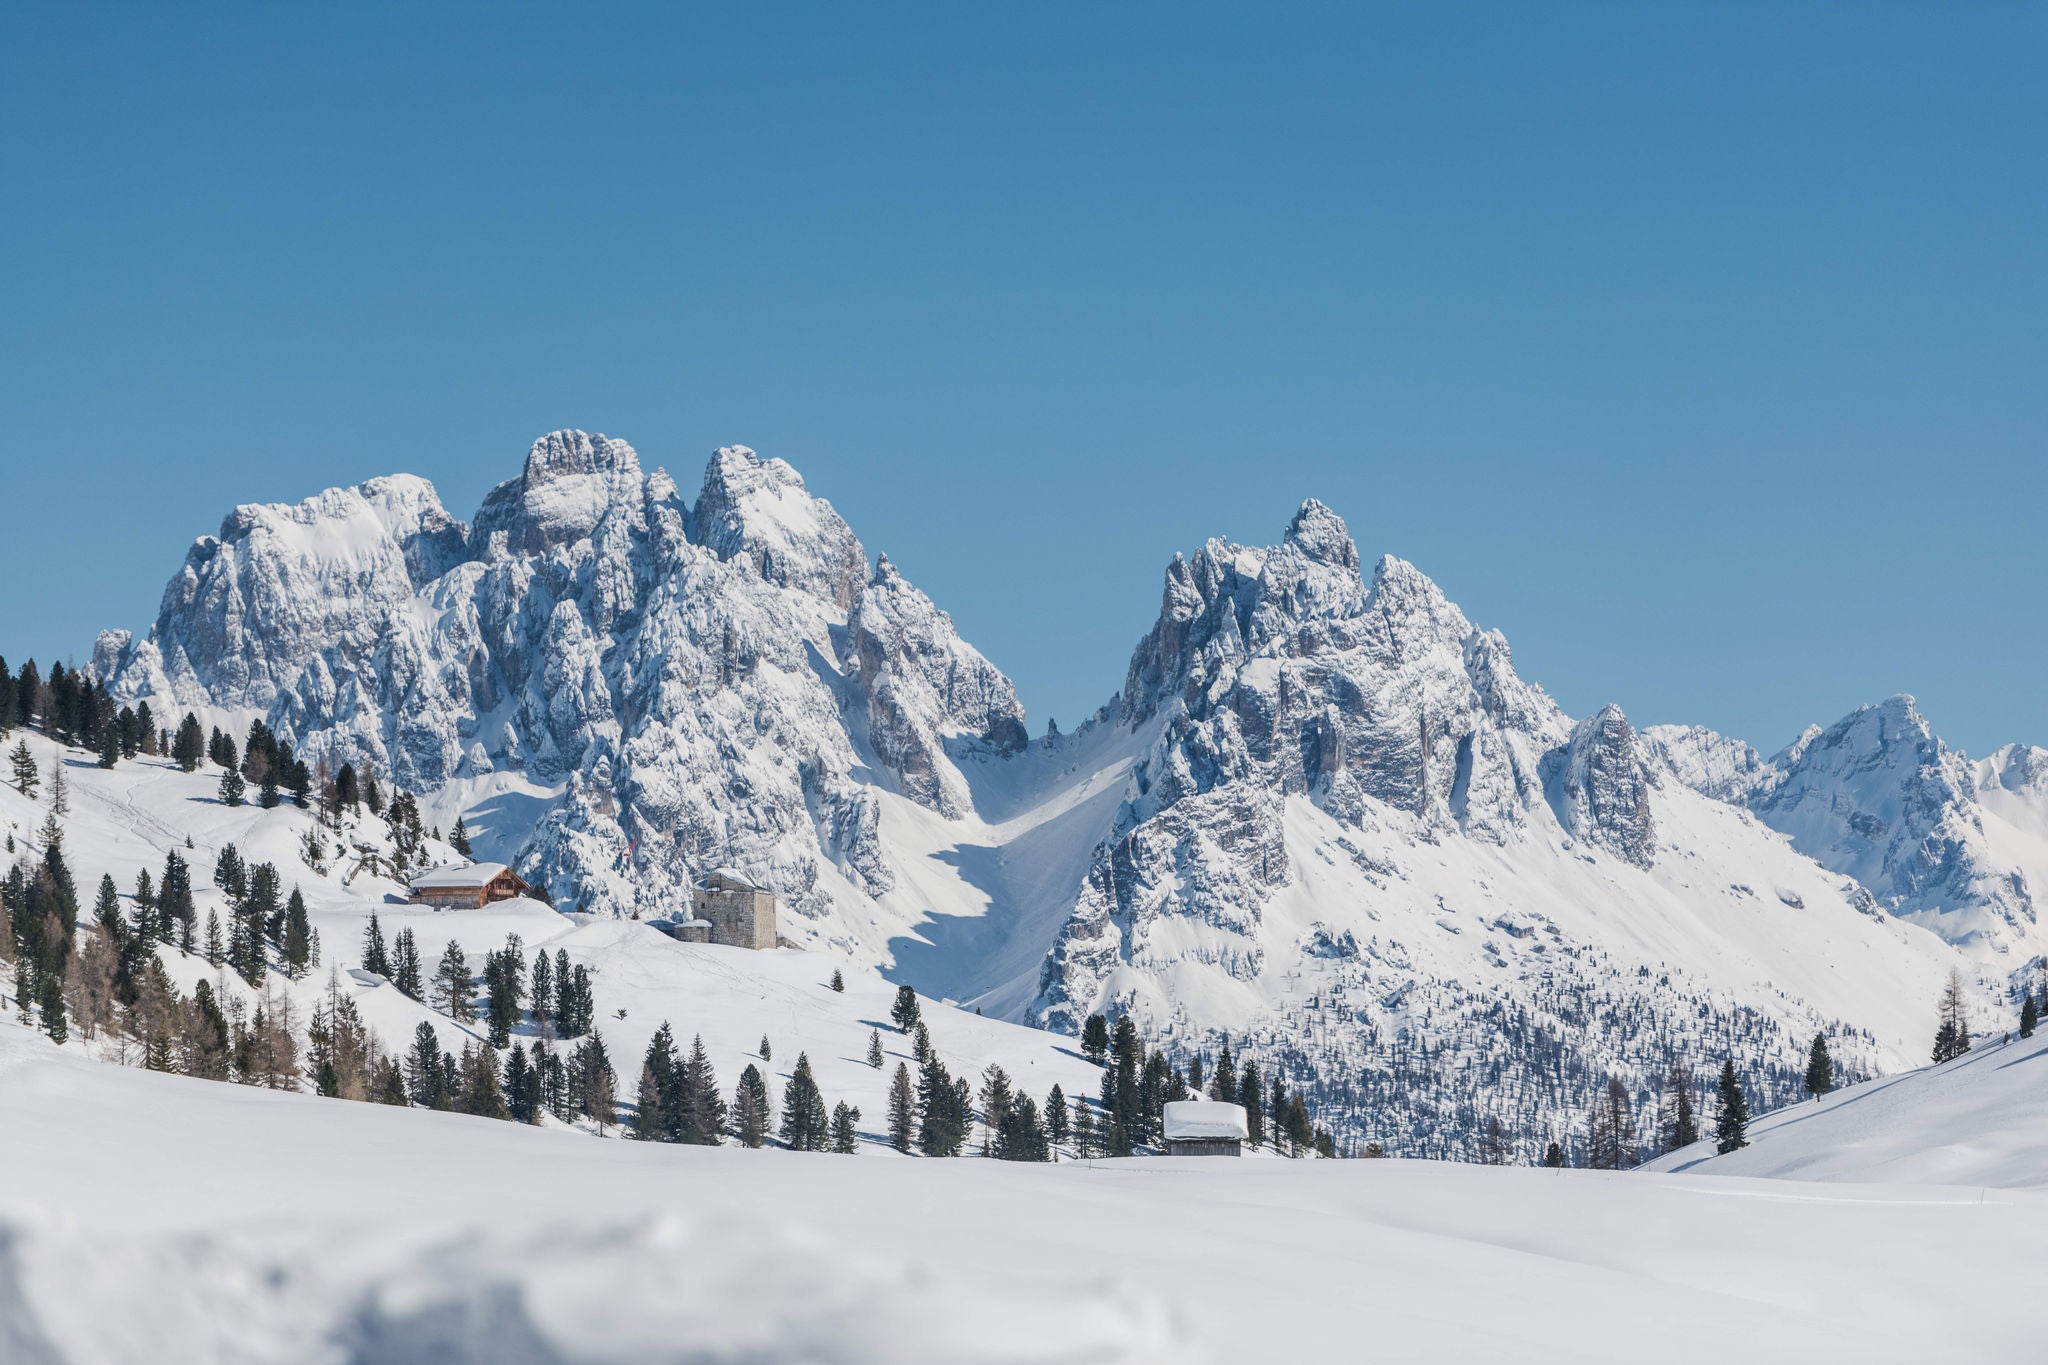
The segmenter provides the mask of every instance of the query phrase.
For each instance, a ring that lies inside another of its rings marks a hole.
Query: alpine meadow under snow
[[[1390,1359],[2027,1360],[2038,1342],[2027,1278],[2048,1259],[2048,978],[2037,888],[2048,884],[2048,751],[2011,746],[1976,761],[1946,747],[1903,694],[1806,733],[1775,757],[1698,727],[1634,727],[1618,706],[1570,717],[1419,569],[1390,555],[1368,565],[1335,511],[1309,499],[1271,547],[1213,541],[1167,564],[1161,603],[1108,702],[1076,730],[1031,735],[1011,682],[787,465],[735,446],[714,453],[694,501],[620,440],[568,430],[544,436],[466,524],[412,475],[236,511],[191,549],[146,637],[104,632],[85,668],[0,664],[1,1163],[36,1176],[0,1191],[0,1359],[11,1361],[1219,1361],[1376,1353]],[[671,937],[695,885],[716,868],[776,893],[780,945],[759,951]],[[1201,1094],[1246,1105],[1246,1160],[1160,1156],[1164,1106]],[[408,903],[412,877],[474,859],[510,864],[532,893],[460,910]]]

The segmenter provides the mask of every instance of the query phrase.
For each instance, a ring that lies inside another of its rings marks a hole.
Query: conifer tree
[[[102,769],[111,769],[115,767],[120,755],[119,737],[114,726],[104,725],[101,730],[98,757],[98,766]]]
[[[806,1053],[801,1053],[785,1089],[780,1136],[787,1147],[799,1151],[823,1151],[829,1135],[829,1115],[815,1079]]]
[[[860,1117],[860,1110],[842,1101],[835,1105],[831,1120],[831,1150],[837,1154],[852,1155],[858,1153],[858,1139],[857,1124]]]
[[[1048,1094],[1044,1107],[1044,1116],[1048,1139],[1054,1149],[1064,1146],[1070,1137],[1070,1117],[1063,1089],[1056,1083]]]
[[[2039,1023],[2039,1009],[2034,995],[2030,990],[2025,997],[2021,1011],[2019,1025],[2019,1036],[2023,1039],[2029,1039],[2034,1035]]]
[[[21,739],[10,754],[14,784],[23,796],[31,800],[35,799],[40,783],[40,770],[26,740]]]
[[[392,965],[378,915],[373,908],[365,934],[361,962],[362,970],[388,978],[392,975]]]
[[[669,1024],[665,1020],[652,1037],[644,1055],[636,1098],[633,1137],[645,1141],[675,1141],[675,1122],[680,1116],[671,1116],[669,1103],[676,1089],[675,1075],[676,1061],[672,1035]]]
[[[758,1148],[765,1144],[771,1121],[768,1107],[766,1085],[757,1068],[750,1064],[743,1070],[736,1088],[732,1111],[735,1134],[744,1146]]]
[[[68,1033],[63,975],[58,971],[46,971],[42,974],[39,998],[40,1027],[55,1043],[62,1044],[67,1041]]]
[[[933,1054],[931,1039],[927,1026],[920,1020],[915,1027],[912,1034],[913,1046],[913,1057],[921,1066],[929,1061]]]
[[[455,851],[465,857],[474,857],[463,819],[459,815],[448,841]]]
[[[1101,1013],[1091,1013],[1085,1022],[1081,1040],[1083,1052],[1087,1059],[1099,1065],[1103,1062],[1109,1048],[1109,1032],[1106,1018]]]
[[[513,1122],[530,1124],[536,1121],[539,1108],[533,1070],[529,1064],[523,1043],[516,1043],[511,1049],[506,1060],[504,1086],[508,1111]]]
[[[871,1068],[880,1069],[884,1064],[884,1054],[883,1047],[878,1030],[871,1030],[870,1038],[866,1056],[867,1063]]]
[[[1071,1125],[1076,1156],[1083,1160],[1091,1160],[1098,1154],[1093,1113],[1084,1097],[1078,1095],[1073,1098],[1073,1116]]]
[[[231,766],[223,769],[218,788],[218,798],[223,805],[230,807],[240,807],[244,802],[246,787],[245,780],[237,768]]]
[[[758,1046],[757,1055],[764,1061],[772,1061],[772,1050],[769,1038],[764,1034]]]
[[[474,1022],[475,1012],[472,997],[472,977],[459,941],[452,940],[447,944],[435,975],[436,1005],[457,1022]]]
[[[401,927],[393,942],[391,983],[405,996],[416,1001],[423,1000],[422,960],[412,928],[408,925]]]
[[[920,1023],[921,1013],[914,989],[908,985],[901,985],[898,990],[891,1012],[892,1020],[902,1033],[909,1034]]]
[[[285,907],[281,951],[287,974],[295,979],[303,977],[313,964],[313,939],[306,906],[299,889],[295,885]]]
[[[1835,1088],[1832,1060],[1823,1034],[1817,1032],[1813,1038],[1804,1079],[1805,1087],[1817,1102],[1821,1097]]]
[[[66,777],[63,758],[60,756],[52,760],[49,787],[49,802],[52,815],[59,817],[69,815],[68,782]]]
[[[1931,1059],[1937,1064],[1951,1060],[1968,1052],[1971,1046],[1963,984],[1960,971],[1952,967],[1939,1003],[1939,1025]]]
[[[1237,1103],[1239,1084],[1237,1071],[1226,1036],[1221,1045],[1217,1062],[1210,1082],[1209,1093],[1211,1098],[1219,1102]]]
[[[1724,1155],[1746,1146],[1746,1129],[1748,1118],[1747,1101],[1737,1077],[1732,1057],[1724,1060],[1718,1083],[1718,1110],[1715,1133],[1717,1153]]]
[[[683,1103],[682,1140],[691,1144],[713,1146],[719,1145],[726,1121],[726,1107],[719,1093],[714,1069],[700,1036],[694,1036],[690,1054],[683,1064]]]
[[[841,970],[835,966],[830,979],[830,989],[837,993],[843,993],[845,989],[845,983]]]
[[[1696,1092],[1691,1070],[1684,1058],[1674,1056],[1666,1072],[1660,1098],[1657,1119],[1657,1142],[1660,1151],[1672,1151],[1699,1141],[1699,1132],[1696,1111]]]
[[[533,1022],[538,1026],[552,1026],[554,993],[552,961],[547,952],[543,949],[536,956],[531,969],[531,989]]]
[[[1261,1099],[1261,1076],[1255,1060],[1248,1057],[1240,1068],[1238,1085],[1239,1101],[1245,1110],[1247,1125],[1246,1145],[1253,1151],[1261,1150],[1266,1140],[1266,1127]]]
[[[406,1079],[409,1096],[413,1103],[430,1108],[443,1108],[442,1098],[446,1090],[446,1080],[442,1073],[442,1052],[435,1029],[431,1023],[423,1020],[416,1027],[414,1042],[407,1055]]]
[[[1547,1168],[1563,1168],[1566,1163],[1564,1153],[1560,1143],[1553,1139],[1547,1146],[1541,1164]]]
[[[916,1105],[908,1064],[899,1062],[889,1090],[889,1131],[891,1144],[900,1152],[908,1154],[911,1150],[915,1134]]]
[[[969,1105],[935,1051],[923,1066],[918,1083],[919,1129],[918,1144],[926,1156],[949,1157],[957,1156],[965,1140],[970,1119]]]
[[[984,1071],[980,1095],[985,1132],[983,1146],[985,1156],[994,1152],[1000,1133],[1017,1098],[1007,1072],[998,1064],[991,1063]]]
[[[196,771],[206,751],[206,736],[196,716],[189,712],[178,728],[172,744],[172,757],[181,771],[189,774]]]

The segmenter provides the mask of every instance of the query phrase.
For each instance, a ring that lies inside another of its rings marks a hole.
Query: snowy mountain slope
[[[104,637],[94,668],[120,694],[264,715],[306,753],[367,761],[414,787],[443,827],[461,813],[486,851],[547,882],[558,904],[613,915],[667,911],[705,867],[732,863],[778,890],[787,939],[1003,1016],[1070,1030],[1091,1010],[1135,1008],[1151,1031],[1205,1049],[1227,1030],[1306,1083],[1355,1137],[1394,1140],[1401,1150],[1462,1153],[1489,1108],[1531,1143],[1567,1126],[1611,1069],[1646,1087],[1671,1058],[1744,1053],[1765,1096],[1791,1092],[1804,1038],[1829,1030],[1851,1070],[1891,1070],[1920,1056],[1926,1004],[1955,955],[1936,938],[1875,915],[1869,893],[1723,801],[1779,789],[1772,766],[1711,736],[1638,735],[1617,706],[1576,721],[1516,672],[1506,639],[1477,627],[1417,568],[1388,556],[1367,573],[1341,517],[1311,499],[1268,549],[1217,540],[1168,566],[1159,617],[1133,653],[1122,692],[1080,731],[1028,742],[1012,686],[884,556],[872,567],[851,528],[786,465],[735,446],[714,453],[694,505],[616,439],[559,431],[534,444],[521,475],[491,492],[472,527],[450,521],[420,480],[385,480],[285,508],[241,508],[193,551],[147,641]],[[2027,761],[2012,756],[2009,805],[2032,810]],[[277,631],[250,628],[334,584]]]
[[[1798,850],[1867,887],[1888,911],[1931,929],[1987,964],[2018,973],[2048,948],[2048,926],[2042,925],[2043,888],[2048,886],[2048,752],[2014,745],[1976,764],[1941,742],[1908,695],[1856,710],[1829,728],[1813,727],[1768,762],[1744,745],[1704,730],[1656,727],[1648,733],[1651,749],[1678,780],[1719,799],[1744,804],[1771,826],[1789,835]]]
[[[301,1028],[330,988],[351,996],[389,1052],[402,1052],[420,1021],[433,1023],[447,1051],[486,1033],[482,1024],[462,1025],[385,984],[365,984],[344,972],[332,983],[329,968],[356,967],[371,912],[377,913],[387,940],[412,927],[430,973],[451,941],[459,944],[473,973],[510,933],[519,935],[529,958],[542,947],[590,970],[597,1023],[619,1075],[620,1100],[631,1101],[641,1056],[656,1029],[667,1020],[685,1048],[699,1034],[727,1092],[748,1063],[759,1067],[777,1097],[800,1053],[807,1053],[828,1100],[860,1107],[863,1133],[886,1133],[886,1089],[897,1062],[910,1058],[910,1043],[888,1022],[895,986],[830,954],[793,951],[760,952],[676,942],[643,922],[562,914],[532,900],[513,900],[475,911],[445,912],[402,903],[400,886],[384,877],[354,873],[349,859],[319,874],[300,859],[313,818],[289,806],[228,808],[214,798],[217,774],[184,774],[169,764],[146,758],[106,771],[34,734],[26,741],[46,772],[59,758],[67,764],[70,812],[63,819],[66,852],[88,907],[102,874],[112,875],[125,898],[144,868],[157,875],[174,848],[192,865],[199,920],[227,903],[210,878],[221,847],[232,842],[248,861],[277,865],[286,889],[301,890],[324,953],[319,967],[297,983],[272,973],[269,988],[294,1002]],[[923,1012],[935,1046],[953,1072],[977,1077],[991,1063],[1002,1065],[1021,1090],[1041,1099],[1057,1083],[1069,1094],[1095,1095],[1101,1074],[1063,1038],[928,1001]],[[233,973],[165,945],[158,953],[182,993],[204,978],[222,1000],[256,1004],[259,995]],[[0,786],[0,826],[27,848],[49,809]],[[888,1058],[880,1071],[865,1062],[870,1032],[880,1029]],[[382,822],[365,815],[350,838],[380,840]],[[835,966],[844,973],[845,992],[828,988]],[[764,1035],[774,1044],[772,1062],[756,1052]],[[515,1031],[515,1041],[538,1037],[530,1022]]]
[[[2048,1206],[2039,1195],[1890,1185],[1865,1187],[1388,1162],[1146,1160],[1078,1165],[898,1161],[589,1140],[558,1131],[233,1087],[86,1062],[0,1020],[0,1167],[39,1174],[0,1191],[0,1343],[24,1365],[143,1361],[556,1361],[1102,1362],[1112,1365],[1376,1356],[1407,1361],[1636,1361],[1649,1340],[1671,1361],[2030,1361],[2039,1351],[2032,1269],[2048,1259]]]
[[[787,936],[875,962],[923,906],[890,909],[897,870],[876,833],[887,796],[944,814],[960,814],[969,798],[955,758],[1020,749],[1025,737],[1013,689],[885,559],[871,575],[853,532],[787,465],[736,446],[714,453],[694,508],[662,471],[644,474],[630,445],[600,436],[558,431],[534,444],[520,476],[492,490],[471,528],[451,520],[423,480],[382,480],[287,507],[241,507],[191,551],[147,640],[103,636],[94,665],[121,698],[156,698],[159,712],[207,705],[235,720],[260,711],[308,757],[367,762],[409,788],[477,790],[507,770],[523,773],[523,787],[493,845],[551,888],[558,903],[618,914],[672,908],[693,876],[713,865],[737,865],[774,884],[788,909]]]
[[[1311,501],[1272,550],[1216,542],[1168,567],[1160,620],[1135,653],[1115,724],[1151,735],[1130,772],[1122,805],[1042,974],[1036,1015],[1063,1029],[1110,1003],[1136,1011],[1152,1031],[1187,1046],[1210,1046],[1226,1030],[1293,1074],[1317,1076],[1325,1106],[1404,1152],[1461,1153],[1488,1113],[1503,1119],[1526,1148],[1573,1129],[1586,1097],[1617,1073],[1645,1100],[1672,1057],[1741,1056],[1766,1094],[1792,1094],[1805,1041],[1825,1029],[1865,1074],[1908,1065],[1923,1052],[1928,1004],[1953,956],[1937,938],[1874,913],[1860,888],[1803,857],[1749,815],[1663,777],[1617,706],[1573,724],[1543,692],[1517,677],[1504,639],[1475,627],[1419,570],[1388,557],[1367,578],[1340,518]]]
[[[1717,1156],[1711,1142],[1681,1149],[1650,1163],[1648,1170],[1820,1181],[1933,1183],[2001,1189],[2048,1189],[2048,1033],[2026,1040],[1995,1032],[1967,1054],[1945,1063],[1837,1090],[1816,1102],[1796,1103],[1752,1121],[1748,1148]]]

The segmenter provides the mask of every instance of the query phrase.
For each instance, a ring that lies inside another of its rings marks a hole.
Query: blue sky
[[[1418,562],[1576,715],[1615,699],[1639,722],[1703,722],[1771,748],[1862,701],[1908,689],[1953,743],[2046,742],[2048,186],[2047,9],[2020,6],[534,7],[9,7],[0,18],[0,428],[5,434],[0,652],[83,657],[101,626],[145,627],[186,546],[238,501],[287,499],[397,469],[429,476],[463,517],[544,430],[573,425],[623,436],[693,489],[710,447],[736,441],[790,460],[1014,678],[1034,717],[1070,726],[1118,687],[1171,555],[1216,534],[1267,544],[1308,494],[1344,514],[1368,559],[1386,550]]]

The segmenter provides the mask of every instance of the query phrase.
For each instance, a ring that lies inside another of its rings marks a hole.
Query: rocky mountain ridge
[[[1635,730],[1615,705],[1575,722],[1417,568],[1389,555],[1367,572],[1341,517],[1310,499],[1269,549],[1216,540],[1167,566],[1159,616],[1133,652],[1122,692],[1077,732],[1028,741],[1014,687],[884,555],[872,561],[842,517],[786,464],[734,446],[713,453],[694,503],[620,440],[565,430],[542,438],[465,526],[422,480],[397,475],[287,506],[241,507],[190,552],[147,639],[102,636],[93,668],[115,691],[242,724],[258,713],[311,757],[362,762],[458,811],[562,904],[624,915],[662,912],[704,868],[733,864],[778,890],[792,941],[834,948],[928,989],[1067,1030],[1093,1009],[1130,1010],[1171,1046],[1208,1046],[1225,1033],[1311,1084],[1340,1123],[1456,1153],[1490,1111],[1526,1131],[1563,1125],[1611,1070],[1648,1088],[1674,1056],[1755,1055],[1762,1086],[1789,1089],[1810,1032],[1829,1030],[1847,1069],[1887,1070],[1918,1054],[1920,1017],[1955,951],[1877,906],[1940,929],[1943,922],[1856,880],[1870,866],[1812,850],[1792,769],[1704,731]],[[1959,759],[1934,766],[2025,813],[2040,796],[2038,751],[2010,751],[1982,776]],[[1992,899],[1995,878],[1938,876],[1935,858],[1916,884]],[[1817,735],[1799,753],[1810,773],[1840,747]],[[2009,893],[1989,916],[2010,926],[2031,912]]]

